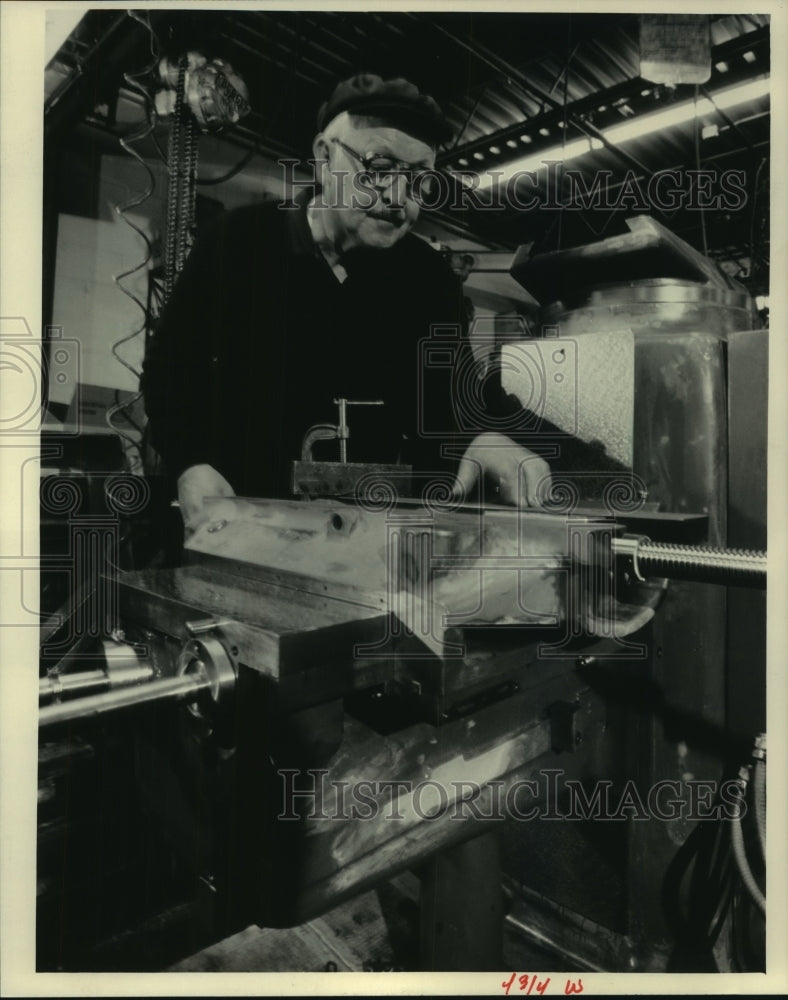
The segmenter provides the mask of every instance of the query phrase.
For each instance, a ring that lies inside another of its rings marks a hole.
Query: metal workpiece
[[[665,577],[678,580],[689,580],[701,583],[717,583],[733,586],[766,587],[767,553],[754,551],[671,544],[651,541],[643,536],[627,536],[612,541],[613,553],[631,560],[633,569],[638,579],[643,580],[647,577]]]
[[[199,566],[203,575],[221,574],[233,589],[271,584],[280,597],[287,590],[295,600],[340,608],[348,625],[361,620],[360,607],[388,616],[388,636],[406,634],[423,647],[415,656],[445,658],[461,655],[453,634],[456,629],[527,625],[557,632],[571,622],[571,631],[622,637],[640,628],[653,616],[656,594],[635,584],[615,595],[590,583],[603,553],[612,567],[609,538],[620,529],[610,517],[451,504],[446,498],[401,505],[387,494],[359,498],[355,503],[324,500],[310,503],[227,498],[213,502],[213,517],[225,526],[218,533],[202,527],[187,543],[188,572]],[[378,645],[356,638],[352,659],[363,659],[365,650],[385,651],[387,636],[380,631]],[[214,611],[229,612],[226,587],[213,586]],[[238,618],[263,625],[259,612],[251,608]],[[576,577],[588,580],[589,586],[575,586]],[[304,618],[294,624],[304,632]]]
[[[535,579],[567,565],[570,544],[568,524],[574,533],[585,535],[610,531],[610,521],[586,517],[568,518],[538,511],[467,509],[455,510],[449,502],[424,503],[416,507],[399,507],[394,496],[386,492],[347,503],[326,500],[309,503],[226,498],[212,502],[212,518],[223,523],[223,531],[211,533],[209,525],[196,531],[185,546],[189,564],[206,563],[207,556],[221,559],[223,566],[246,578],[271,581],[309,593],[350,600],[368,607],[387,607],[394,592],[421,587],[424,592],[449,578],[470,580],[469,571],[516,571]],[[548,607],[533,606],[537,619],[556,614],[551,600]],[[495,620],[481,614],[479,622]],[[518,605],[509,597],[515,614]]]

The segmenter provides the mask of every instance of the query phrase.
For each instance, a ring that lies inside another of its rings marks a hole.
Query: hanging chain
[[[184,186],[179,229],[179,242],[176,266],[178,274],[182,269],[195,240],[196,222],[197,167],[198,161],[198,140],[194,118],[190,113],[183,125],[183,154]]]
[[[165,268],[165,302],[169,299],[176,280],[183,268],[195,238],[196,220],[196,183],[198,159],[198,146],[194,119],[185,104],[185,93],[187,57],[183,55],[179,61],[175,104],[171,122],[168,149],[168,160],[169,174],[164,262]]]

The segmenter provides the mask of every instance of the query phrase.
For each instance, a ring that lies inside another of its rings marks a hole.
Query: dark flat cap
[[[449,140],[454,132],[433,97],[421,93],[415,85],[402,78],[383,80],[380,76],[372,74],[360,74],[340,83],[320,109],[317,120],[318,130],[323,131],[330,121],[343,112],[374,115],[428,143],[436,146]]]

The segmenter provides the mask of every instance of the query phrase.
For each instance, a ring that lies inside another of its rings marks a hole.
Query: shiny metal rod
[[[113,689],[149,681],[153,675],[153,669],[148,665],[143,664],[133,667],[125,667],[113,670],[109,673],[103,669],[57,674],[40,678],[39,683],[39,702],[44,703],[63,697],[72,697],[78,695],[96,694],[106,689]]]
[[[767,555],[763,552],[660,543],[639,537],[625,537],[612,540],[613,551],[616,555],[632,557],[634,570],[639,577],[662,577],[720,584],[731,586],[766,587]]]
[[[97,692],[109,686],[109,679],[105,670],[98,669],[90,671],[82,671],[70,674],[66,673],[43,677],[39,679],[39,702],[43,703],[65,695],[72,695],[80,693]]]
[[[210,690],[210,679],[190,674],[175,677],[164,678],[147,683],[115,690],[44,707],[39,712],[39,728],[77,719],[93,718],[106,713],[147,703],[169,700],[193,700],[201,692]]]

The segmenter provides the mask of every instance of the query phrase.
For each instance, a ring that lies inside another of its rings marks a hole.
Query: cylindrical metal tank
[[[549,332],[558,327],[560,336],[573,336],[583,333],[623,331],[636,333],[645,332],[651,334],[662,332],[672,334],[700,332],[725,337],[730,333],[753,328],[757,323],[752,300],[746,292],[677,278],[645,278],[624,283],[614,283],[578,290],[569,302],[555,302],[544,307],[541,312],[541,332]]]
[[[649,501],[665,511],[709,514],[709,544],[726,544],[727,430],[725,379],[725,342],[729,334],[759,326],[754,303],[744,287],[720,270],[717,265],[647,215],[626,220],[630,231],[592,244],[531,257],[525,247],[515,255],[510,273],[541,303],[540,335],[577,342],[578,421],[586,438],[596,437],[608,447],[611,407],[631,407],[631,412],[617,414],[617,425],[631,427],[631,439],[624,448],[616,441],[617,451],[647,485]],[[584,340],[604,337],[610,347],[582,350]],[[588,377],[599,383],[600,401],[595,405]],[[620,334],[622,350],[614,349]],[[609,363],[597,356],[607,352]]]

